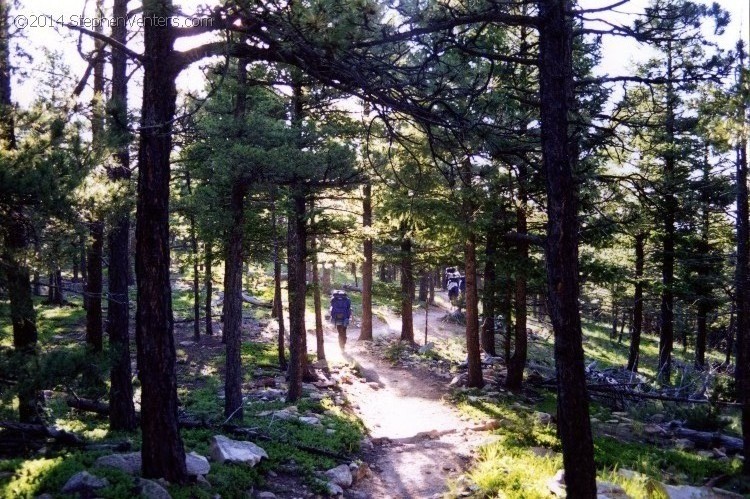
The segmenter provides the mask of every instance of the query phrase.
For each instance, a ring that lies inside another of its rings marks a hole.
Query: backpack
[[[351,302],[346,293],[340,292],[335,292],[331,299],[331,318],[335,321],[342,321],[348,319],[350,315]]]

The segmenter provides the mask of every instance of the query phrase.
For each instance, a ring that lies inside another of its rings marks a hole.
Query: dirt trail
[[[326,325],[326,355],[331,366],[343,362],[356,363],[367,382],[342,383],[342,389],[369,431],[373,446],[365,451],[365,457],[372,471],[369,477],[347,492],[346,497],[399,498],[419,498],[442,497],[447,490],[446,481],[459,475],[471,460],[474,449],[488,438],[485,432],[471,430],[473,423],[463,420],[457,412],[441,400],[447,392],[446,381],[424,368],[398,368],[375,356],[365,345],[356,342],[360,328],[349,328],[346,352],[342,354],[338,346],[336,334],[332,326]],[[445,307],[431,308],[428,337],[437,338],[463,337],[463,328],[440,323],[438,319],[446,313]],[[401,324],[400,318],[391,314],[374,322],[374,337],[399,337]],[[424,311],[414,314],[415,334],[418,338],[423,334],[425,320]]]

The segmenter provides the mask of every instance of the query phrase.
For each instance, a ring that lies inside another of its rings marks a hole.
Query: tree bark
[[[419,281],[418,300],[419,302],[426,303],[428,298],[429,276],[428,271],[426,270],[421,273]]]
[[[128,291],[130,268],[130,216],[129,207],[118,214],[108,235],[109,249],[107,323],[111,363],[109,403],[112,409],[109,414],[110,428],[114,430],[134,431],[137,425],[133,397],[129,326],[129,295]],[[131,142],[131,135],[129,129],[127,104],[128,94],[127,57],[121,51],[113,50],[111,55],[112,73],[111,99],[109,104],[110,122],[110,135],[115,144],[115,155],[116,164],[108,169],[109,181],[129,184],[131,176],[129,147]],[[112,39],[124,44],[127,42],[127,23],[116,23],[112,29]],[[124,19],[127,15],[128,0],[114,0],[112,15],[114,19]]]
[[[273,235],[274,239],[273,244],[274,282],[274,305],[278,326],[278,336],[277,334],[279,366],[281,370],[287,370],[287,363],[285,355],[285,337],[284,314],[281,285],[281,264],[280,247],[278,229],[278,221],[277,216],[275,191],[271,208]]]
[[[86,293],[88,304],[86,311],[86,344],[94,352],[101,352],[103,347],[102,301],[103,287],[102,269],[103,251],[104,225],[102,221],[94,221],[89,224],[90,243],[87,260],[88,268],[88,279],[86,283]]]
[[[314,221],[314,203],[311,199],[310,204],[310,213],[312,233],[310,236],[310,261],[312,268],[312,278],[313,296],[315,320],[316,348],[317,360],[325,360],[325,354],[321,304],[320,284],[317,253],[317,238],[315,234]]]
[[[35,381],[38,368],[38,358],[36,317],[31,292],[30,272],[26,262],[26,253],[28,249],[30,224],[20,206],[8,214],[9,222],[5,229],[3,251],[0,255],[0,268],[5,274],[10,307],[13,335],[13,347],[20,361],[19,383],[16,388],[19,404],[19,422],[24,423],[41,423],[41,407],[43,399]],[[7,0],[0,0],[0,138],[3,148],[13,151],[16,147],[15,125],[11,92],[11,32],[9,12],[11,2]]]
[[[400,340],[408,342],[412,344],[415,343],[413,325],[413,305],[415,290],[413,271],[412,241],[408,233],[407,225],[402,222],[401,231],[402,238],[400,247],[401,251],[401,310],[402,326]]]
[[[671,375],[671,366],[674,337],[674,288],[675,242],[675,220],[677,208],[677,201],[674,194],[675,184],[675,154],[673,149],[675,141],[675,120],[672,58],[671,44],[668,43],[665,128],[666,138],[666,151],[664,157],[664,196],[663,211],[662,274],[661,319],[659,353],[658,376],[662,383],[669,383]]]
[[[287,400],[292,403],[301,397],[303,373],[306,369],[305,314],[306,279],[306,254],[305,195],[301,187],[293,189],[291,198],[292,210],[288,219],[288,290],[289,312],[290,346],[290,360],[288,372],[289,384]]]
[[[362,267],[362,311],[361,326],[359,340],[372,341],[373,337],[372,324],[372,292],[373,270],[373,241],[367,232],[363,244],[364,261]],[[369,181],[365,183],[363,190],[363,227],[365,231],[369,231],[372,225],[372,186]]]
[[[213,248],[211,242],[205,242],[205,259],[204,263],[205,269],[205,286],[206,290],[205,305],[205,334],[211,336],[213,335],[212,299],[213,289]]]
[[[555,352],[558,399],[558,431],[562,444],[566,486],[568,497],[587,499],[596,497],[596,472],[593,456],[593,444],[589,419],[588,395],[586,387],[580,318],[578,308],[578,254],[577,187],[573,173],[576,160],[569,142],[569,113],[574,106],[572,55],[572,4],[570,0],[538,0],[540,25],[539,54],[542,152],[547,191],[547,214],[548,212],[546,257],[549,309],[555,336]]]
[[[646,236],[644,233],[640,233],[635,236],[635,250],[636,254],[635,265],[635,275],[633,305],[633,325],[631,337],[627,369],[636,373],[638,368],[643,319],[643,279],[645,259],[644,250],[644,245]]]
[[[143,99],[139,151],[139,170],[137,194],[136,237],[136,262],[135,269],[137,284],[136,339],[138,355],[138,373],[142,389],[141,403],[142,409],[142,475],[146,478],[163,478],[173,483],[187,482],[184,448],[178,426],[178,408],[170,276],[169,217],[169,191],[172,124],[176,106],[175,80],[179,70],[174,65],[174,33],[171,26],[158,23],[144,23],[144,61]],[[172,1],[164,0],[159,2],[144,2],[144,18],[167,19],[173,12]]]
[[[476,234],[473,228],[474,222],[473,217],[474,207],[473,194],[472,169],[470,159],[466,158],[461,167],[462,178],[463,210],[465,225],[464,255],[465,275],[466,325],[465,333],[467,351],[468,369],[467,387],[480,388],[484,385],[481,362],[479,330],[476,247]]]
[[[244,187],[235,184],[232,191],[230,205],[232,216],[232,224],[229,233],[225,266],[224,293],[224,326],[223,331],[226,348],[225,406],[225,417],[243,419],[242,398],[241,333],[242,321],[242,290],[244,218],[244,203],[246,192]]]
[[[516,271],[514,304],[515,318],[514,352],[507,364],[506,388],[513,391],[520,391],[523,379],[523,374],[527,360],[528,341],[527,336],[527,284],[526,269],[528,265],[529,253],[528,242],[520,238],[516,243],[516,248],[518,260],[518,266]],[[518,206],[516,212],[516,230],[518,234],[527,234],[527,220],[526,216],[527,202],[527,195],[525,186],[528,181],[526,167],[519,163],[518,168]]]
[[[481,336],[481,347],[488,354],[493,356],[497,355],[495,345],[495,319],[497,311],[497,295],[498,287],[496,267],[496,255],[499,243],[499,239],[495,224],[495,216],[499,210],[493,209],[493,221],[488,229],[486,236],[485,257],[485,267],[484,272],[485,282],[483,296],[483,309],[484,321],[482,325]]]

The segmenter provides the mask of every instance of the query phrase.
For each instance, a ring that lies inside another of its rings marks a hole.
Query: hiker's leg
[[[346,333],[346,326],[342,325],[337,325],[338,334],[338,338],[340,347],[342,350],[345,348],[346,340],[347,340]]]

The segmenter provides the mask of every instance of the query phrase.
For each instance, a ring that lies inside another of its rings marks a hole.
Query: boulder
[[[116,468],[131,475],[139,474],[141,469],[141,452],[130,452],[132,453],[114,454],[103,456],[97,459],[94,464],[96,466]]]
[[[104,466],[118,469],[132,475],[136,475],[140,473],[142,464],[141,452],[132,452],[121,454],[112,454],[98,458],[95,462],[95,466]],[[206,458],[194,452],[186,454],[186,465],[189,476],[207,475],[210,470],[210,466]]]
[[[340,486],[336,484],[331,482],[327,482],[326,487],[328,495],[334,497],[339,496],[344,494],[343,490]]]
[[[313,425],[320,425],[322,424],[320,420],[317,417],[313,416],[302,416],[304,417],[299,417],[299,421],[306,424]]]
[[[567,497],[564,475],[564,470],[559,470],[551,479],[547,481],[548,488],[553,495],[560,497]]]
[[[207,458],[194,452],[186,453],[186,464],[188,475],[193,476],[206,476],[210,471],[210,465]]]
[[[330,483],[333,483],[343,488],[347,488],[351,486],[353,481],[352,473],[348,465],[341,465],[334,468],[330,469],[325,472],[326,477],[329,479]]]
[[[709,487],[699,487],[684,485],[673,485],[659,484],[668,499],[712,499],[738,497],[742,497],[740,495],[725,491]]]
[[[140,492],[140,497],[144,499],[172,499],[171,496],[165,487],[155,481],[143,479],[140,479],[137,484]]]
[[[91,474],[86,471],[82,471],[73,475],[62,488],[62,492],[66,494],[79,494],[83,496],[89,496],[94,495],[93,491],[107,487],[109,484],[108,480]]]
[[[597,482],[597,499],[629,499],[629,497],[623,488],[620,486],[610,482]]]
[[[695,443],[692,441],[688,439],[684,438],[678,438],[680,439],[675,439],[674,444],[675,448],[676,448],[680,450],[691,450],[695,448]]]
[[[256,465],[263,457],[268,458],[266,451],[252,442],[246,441],[238,441],[230,439],[221,435],[217,435],[211,438],[211,455],[214,460],[221,463],[227,462],[247,464],[252,467]]]
[[[544,425],[548,425],[552,423],[552,417],[549,413],[540,412],[536,411],[538,412],[534,412],[534,418],[539,424]]]
[[[269,491],[261,491],[257,493],[256,492],[255,498],[258,499],[276,499],[277,497],[275,494]]]

